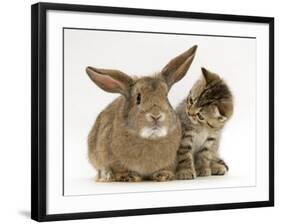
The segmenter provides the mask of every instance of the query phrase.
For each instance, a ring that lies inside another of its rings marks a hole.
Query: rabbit
[[[98,172],[96,179],[99,182],[111,182],[115,181],[138,182],[143,180],[164,181],[173,180],[176,166],[176,158],[181,138],[181,124],[179,119],[170,104],[167,97],[169,91],[173,84],[184,77],[192,62],[195,56],[197,47],[196,45],[173,59],[159,72],[152,76],[136,77],[132,77],[118,70],[96,68],[89,66],[86,68],[86,72],[92,81],[103,90],[112,93],[120,93],[121,95],[108,105],[98,116],[88,136],[88,157],[91,164]]]

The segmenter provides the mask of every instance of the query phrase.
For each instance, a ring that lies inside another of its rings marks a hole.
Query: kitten
[[[177,179],[192,179],[198,176],[223,175],[228,171],[228,167],[222,159],[220,159],[218,152],[220,137],[223,128],[225,124],[229,119],[233,112],[233,100],[231,92],[225,82],[216,74],[202,68],[203,77],[195,83],[186,99],[175,109],[181,121],[182,127],[182,138],[180,147],[177,154],[178,162],[176,174]]]

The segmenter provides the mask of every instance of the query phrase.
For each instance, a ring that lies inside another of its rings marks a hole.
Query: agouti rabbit
[[[98,116],[95,123],[90,132],[88,138],[88,150],[89,162],[98,170],[97,180],[106,182],[115,181],[140,181],[144,179],[151,179],[157,181],[165,181],[174,179],[174,175],[176,163],[176,157],[181,138],[181,126],[177,116],[170,104],[167,97],[169,90],[173,84],[183,78],[190,66],[194,58],[197,46],[194,46],[172,60],[156,75],[137,78],[129,76],[118,70],[102,69],[91,67],[86,67],[86,72],[94,83],[107,92],[120,93],[121,95],[106,107]]]

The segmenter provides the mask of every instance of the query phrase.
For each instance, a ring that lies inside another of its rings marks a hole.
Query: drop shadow
[[[30,218],[31,216],[31,215],[30,211],[25,210],[21,210],[17,212],[22,216],[26,218]]]

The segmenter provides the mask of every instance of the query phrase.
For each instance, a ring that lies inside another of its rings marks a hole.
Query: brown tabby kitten
[[[192,88],[188,96],[176,109],[176,111],[181,121],[182,127],[182,140],[177,154],[178,162],[176,174],[177,179],[192,179],[198,176],[223,175],[228,171],[228,167],[223,160],[219,158],[218,150],[221,132],[225,124],[231,116],[233,112],[233,100],[231,92],[225,82],[217,75],[203,68],[202,67],[203,78],[197,81]]]

